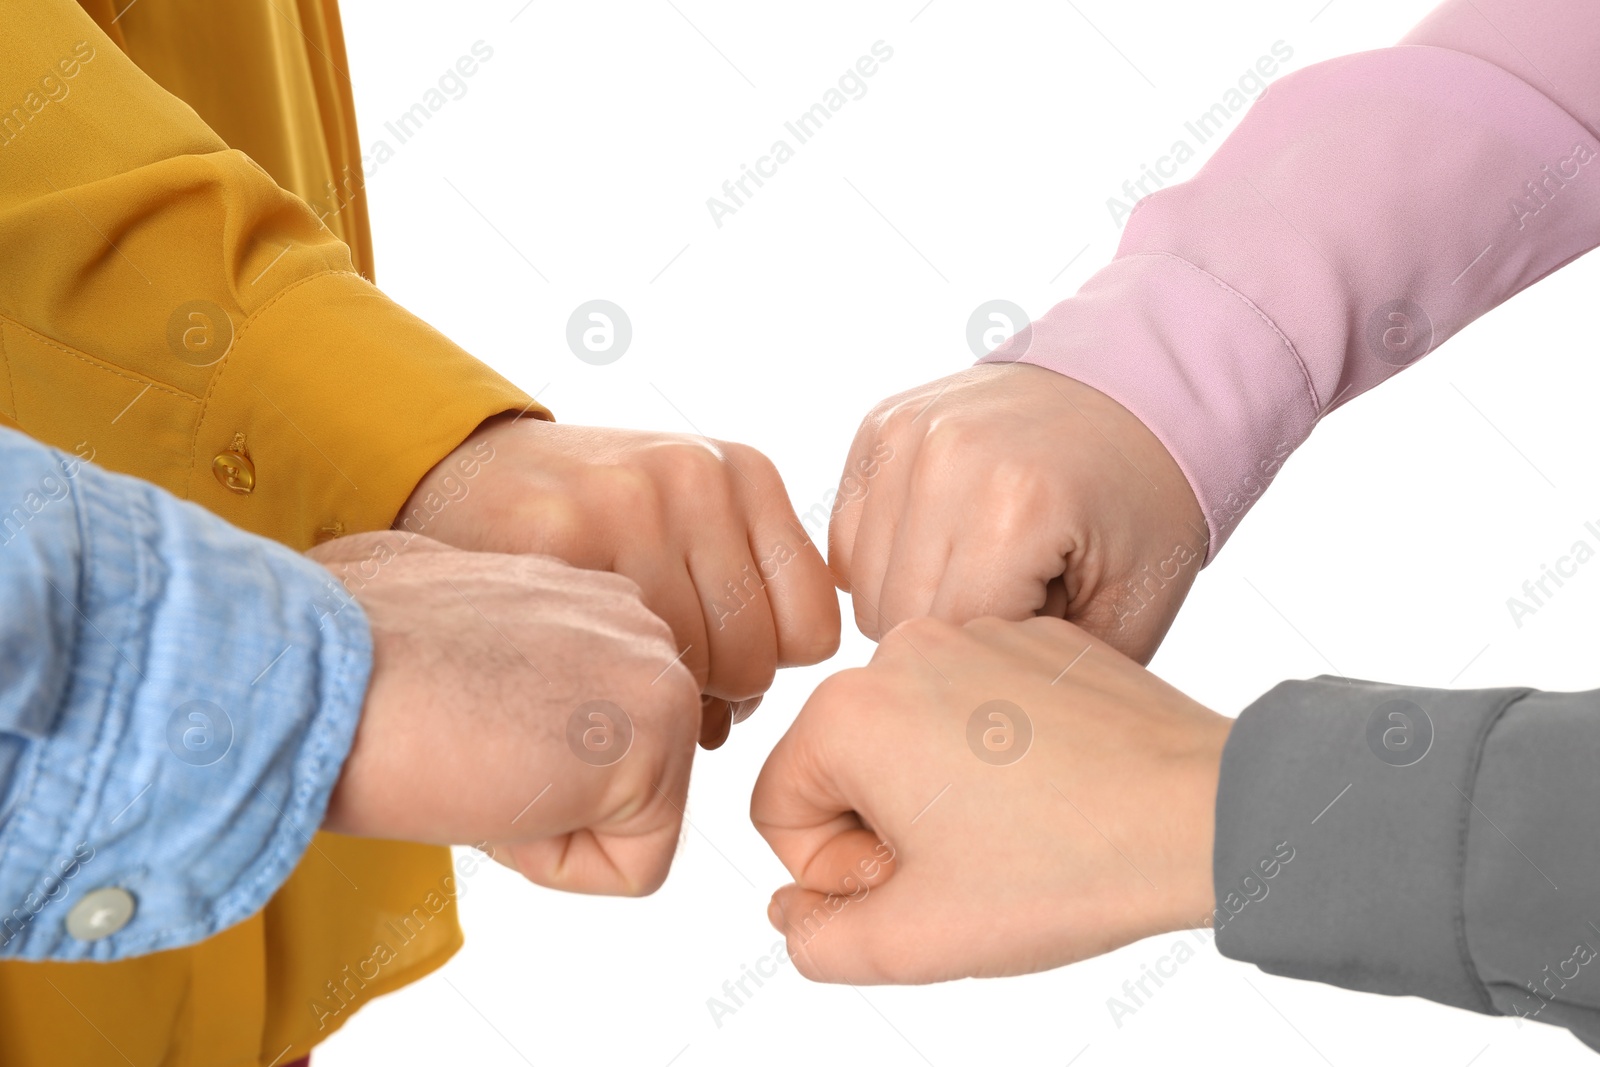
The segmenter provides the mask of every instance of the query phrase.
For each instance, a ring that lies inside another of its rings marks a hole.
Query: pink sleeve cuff
[[[1078,379],[1119,401],[1157,435],[1187,475],[1211,529],[1208,561],[1322,415],[1415,362],[1475,318],[1600,242],[1600,147],[1585,125],[1547,95],[1495,62],[1448,48],[1409,44],[1325,62],[1286,77],[1269,89],[1193,180],[1154,193],[1134,208],[1114,262],[984,361],[1032,363]],[[1600,15],[1583,15],[1588,37],[1589,56],[1600,52]]]

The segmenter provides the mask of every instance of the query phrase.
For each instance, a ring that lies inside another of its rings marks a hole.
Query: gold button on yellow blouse
[[[487,417],[530,404],[526,396],[374,288],[359,150],[337,4],[322,0],[0,0],[0,423],[198,502],[240,526],[302,550],[331,534],[387,528],[417,480]],[[437,968],[460,944],[447,850],[319,834],[296,873],[259,915],[195,947],[109,964],[0,963],[0,1064],[195,1067],[283,1064],[302,1055],[373,998]]]

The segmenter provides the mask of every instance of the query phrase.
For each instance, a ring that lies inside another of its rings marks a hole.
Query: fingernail
[[[783,933],[785,929],[784,918],[784,913],[775,893],[767,908],[767,915],[769,922],[777,932]]]
[[[762,697],[758,696],[732,705],[732,724],[740,724],[747,719],[758,709],[762,702]]]
[[[727,702],[716,698],[702,697],[702,723],[699,740],[701,747],[707,750],[713,750],[721,746],[728,738],[732,724],[731,710]]]

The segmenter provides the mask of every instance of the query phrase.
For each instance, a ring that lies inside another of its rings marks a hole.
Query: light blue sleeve
[[[366,616],[323,567],[281,546],[238,529],[141,481],[103,471],[0,428],[0,957],[37,960],[111,960],[178,947],[207,938],[259,911],[300,861],[321,821],[357,726],[371,667],[371,638]]]

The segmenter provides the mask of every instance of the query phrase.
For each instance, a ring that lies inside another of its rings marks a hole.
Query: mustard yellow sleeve
[[[72,0],[0,0],[0,295],[0,421],[109,467],[146,478],[245,527],[301,549],[332,533],[387,527],[420,478],[486,418],[508,410],[549,417],[524,394],[358,276],[348,250],[302,201],[285,191],[248,157],[224,144],[188,106],[162,89],[123,54]]]

